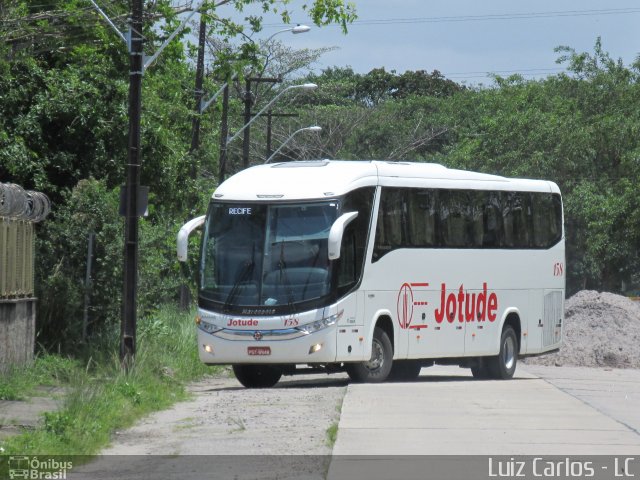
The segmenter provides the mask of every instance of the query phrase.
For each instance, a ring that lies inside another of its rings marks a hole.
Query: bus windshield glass
[[[339,205],[336,200],[318,203],[270,205],[260,204],[212,203],[205,231],[200,269],[200,297],[222,309],[232,311],[240,307],[271,307],[279,311],[293,311],[297,304],[320,299],[330,294],[331,275],[327,249],[329,231],[337,216]]]

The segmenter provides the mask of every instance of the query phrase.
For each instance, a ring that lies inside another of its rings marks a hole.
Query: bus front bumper
[[[198,329],[198,348],[200,360],[206,364],[298,364],[331,363],[336,361],[336,327],[334,325],[312,333],[303,333],[290,330],[271,331],[267,330],[254,331],[244,330],[231,332],[227,330],[211,333]],[[278,332],[274,336],[271,332]]]

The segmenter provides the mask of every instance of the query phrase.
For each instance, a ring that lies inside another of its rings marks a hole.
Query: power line
[[[537,68],[533,69],[505,70],[496,70],[478,71],[462,72],[442,73],[443,76],[448,79],[463,78],[483,78],[493,74],[506,74],[511,75],[516,74],[524,76],[533,76],[557,73],[566,72],[566,69],[560,68]]]
[[[563,17],[597,16],[604,15],[616,15],[640,13],[640,8],[632,8],[607,9],[579,10],[517,13],[451,16],[433,17],[401,18],[356,20],[349,25],[356,26],[407,24],[432,23],[457,22],[486,21],[497,20],[510,20]],[[281,27],[285,25],[281,23],[275,23],[271,24],[264,24],[263,27]]]

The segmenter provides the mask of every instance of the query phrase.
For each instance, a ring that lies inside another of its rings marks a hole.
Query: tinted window
[[[407,217],[413,219],[408,224],[408,236],[407,243],[410,246],[423,247],[430,247],[438,244],[438,240],[436,237],[436,226],[439,218],[437,190],[413,189],[407,191]]]
[[[375,247],[373,257],[375,259],[394,249],[409,245],[404,239],[403,231],[406,221],[404,191],[401,189],[383,189],[378,216],[378,225],[376,231]]]
[[[439,248],[511,248],[515,249],[550,248],[562,238],[562,209],[560,196],[556,194],[525,192],[468,190],[454,189],[422,189],[382,188],[373,261],[396,248],[426,247]]]
[[[367,187],[351,192],[343,199],[341,213],[357,211],[359,215],[345,228],[338,267],[338,294],[341,295],[345,293],[358,283],[362,273],[367,245],[367,241],[370,225],[375,187]]]

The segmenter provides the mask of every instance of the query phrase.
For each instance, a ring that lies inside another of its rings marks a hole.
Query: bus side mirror
[[[358,216],[358,212],[349,212],[340,216],[333,224],[330,230],[328,241],[328,256],[329,260],[335,260],[340,258],[340,252],[344,231],[347,225]]]
[[[203,215],[193,219],[189,221],[181,227],[177,236],[177,256],[179,261],[184,262],[187,260],[188,243],[188,238],[191,232],[202,225],[205,219],[205,215]]]

